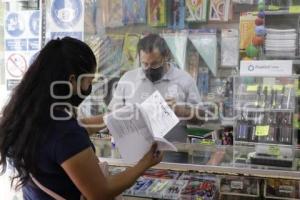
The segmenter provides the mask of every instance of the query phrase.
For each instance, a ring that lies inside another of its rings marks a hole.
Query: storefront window
[[[94,52],[97,62],[96,72],[91,95],[87,97],[79,107],[78,112],[79,117],[87,117],[110,113],[118,108],[137,103],[142,105],[157,89],[168,106],[182,103],[188,109],[195,109],[200,118],[193,117],[182,121],[171,128],[179,126],[181,135],[169,138],[165,132],[164,138],[177,144],[173,148],[178,148],[179,152],[167,154],[166,162],[174,163],[167,167],[176,168],[178,163],[180,170],[192,170],[207,172],[212,168],[213,178],[204,179],[201,174],[197,174],[197,187],[204,182],[212,187],[205,193],[191,195],[193,173],[163,172],[182,189],[176,194],[185,199],[191,199],[200,196],[211,195],[209,199],[217,198],[217,194],[244,196],[255,198],[288,197],[300,200],[299,177],[292,177],[299,174],[299,111],[300,33],[300,1],[294,0],[114,0],[8,0],[0,2],[0,114],[11,93],[21,80],[40,50],[50,40],[68,36],[81,40],[88,44]],[[119,152],[115,148],[114,140],[101,140],[108,131],[102,129],[95,139],[98,156],[116,160],[121,165]],[[129,196],[140,196],[156,198],[163,198],[160,194],[167,194],[151,190],[135,192],[134,187],[124,193]],[[280,178],[295,179],[295,181],[283,181],[282,185],[276,183],[276,172],[285,172]],[[161,177],[150,171],[142,179],[155,178],[159,186]],[[236,176],[231,177],[226,175],[240,175],[233,170],[240,171],[246,176],[253,176],[246,179]],[[168,122],[151,118],[153,123]],[[128,85],[117,85],[125,80]],[[168,194],[169,199],[179,197]],[[115,95],[119,95],[119,101],[115,99]],[[263,188],[266,192],[258,191]]]

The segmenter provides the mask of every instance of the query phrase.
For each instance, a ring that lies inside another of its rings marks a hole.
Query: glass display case
[[[222,176],[224,177],[220,177],[220,194],[224,196],[232,196],[249,197],[258,198],[260,195],[260,179],[255,178],[251,177],[231,176]]]
[[[51,10],[54,0],[2,1],[0,8],[1,21],[0,26],[0,35],[2,39],[0,61],[3,65],[0,69],[0,109],[10,94],[6,86],[8,78],[5,74],[8,56],[3,56],[9,51],[5,46],[5,25],[8,12],[21,13],[25,10],[40,10],[41,40],[41,48],[56,31],[73,37],[75,32],[80,32],[83,40],[92,48],[97,60],[96,78],[93,86],[95,94],[101,96],[105,89],[100,87],[102,78],[110,81],[115,78],[116,83],[124,72],[138,67],[139,59],[136,42],[149,33],[158,33],[165,39],[170,50],[171,61],[177,64],[179,68],[187,72],[196,83],[202,100],[217,104],[220,115],[213,123],[220,127],[209,129],[217,133],[218,128],[227,126],[227,131],[214,140],[210,133],[200,133],[197,126],[188,128],[190,141],[188,144],[176,143],[179,152],[166,152],[163,162],[148,171],[131,188],[123,193],[127,196],[137,196],[145,198],[182,199],[246,199],[268,198],[287,199],[300,199],[300,150],[299,130],[297,126],[299,119],[297,93],[300,95],[298,87],[298,76],[282,77],[244,77],[236,76],[239,72],[240,60],[257,60],[290,59],[299,65],[300,57],[300,17],[299,0],[289,0],[265,1],[265,16],[257,15],[258,7],[255,0],[205,0],[201,1],[187,0],[160,0],[156,1],[144,0],[107,0],[67,1],[71,2],[80,2],[82,6],[75,6],[65,10],[75,9],[80,15],[81,19],[75,28],[56,27],[56,22],[52,20]],[[112,168],[111,173],[118,173],[130,166],[122,160],[118,151],[109,139],[94,137],[93,141],[100,161],[107,161]],[[91,101],[91,108],[87,107],[88,113],[94,115],[105,113],[110,98],[108,95],[104,105]],[[259,41],[263,44],[251,46],[258,30],[268,33]],[[227,2],[221,6],[215,8],[214,3]],[[198,144],[206,142],[209,137],[207,144]],[[299,66],[295,73],[299,73]],[[177,8],[174,2],[178,2]],[[175,22],[171,19],[179,19]],[[217,16],[221,13],[222,17]]]
[[[234,135],[234,163],[237,165],[250,164],[286,168],[296,168],[294,160],[295,154],[295,150],[297,143],[297,130],[293,125],[293,115],[297,112],[296,99],[296,93],[298,86],[295,82],[299,79],[296,75],[289,77],[234,77],[234,108],[236,115],[236,121]]]
[[[264,197],[268,199],[299,199],[300,197],[300,193],[299,189],[300,185],[299,186],[299,181],[287,180],[281,180],[271,179],[267,179],[266,181],[265,179],[264,190]]]
[[[124,197],[136,197],[152,199],[152,198],[167,199],[194,199],[198,198],[209,199],[245,199],[270,198],[277,195],[272,188],[277,187],[281,187],[280,200],[284,195],[288,199],[295,199],[299,198],[297,193],[300,181],[300,173],[299,169],[289,168],[283,168],[251,164],[243,165],[236,165],[233,154],[235,147],[231,146],[206,145],[200,144],[189,144],[175,143],[174,145],[178,148],[178,152],[171,154],[167,151],[163,162],[146,172],[131,188],[124,192]],[[122,160],[118,151],[111,143],[109,139],[100,139],[93,136],[92,140],[96,148],[96,153],[101,162],[108,162],[111,167],[110,173],[115,174],[124,170],[132,164],[127,164]],[[296,164],[300,157],[300,151],[294,150]],[[292,194],[284,194],[291,190]],[[275,179],[277,184],[272,184]],[[199,192],[200,188],[204,191]],[[202,157],[210,157],[207,159]],[[174,158],[171,161],[170,157]]]

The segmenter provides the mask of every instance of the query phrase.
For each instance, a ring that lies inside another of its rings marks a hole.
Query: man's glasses
[[[157,63],[149,64],[141,63],[141,65],[143,69],[147,69],[151,68],[152,69],[156,69],[164,65],[164,60],[161,60],[161,61]]]

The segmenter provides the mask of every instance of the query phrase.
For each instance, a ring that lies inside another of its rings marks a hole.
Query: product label
[[[300,13],[300,6],[290,6],[289,11],[289,13]]]
[[[247,76],[270,77],[274,77],[291,76],[292,74],[293,61],[291,60],[266,60],[262,61],[241,61],[240,70],[240,75],[243,76]]]
[[[268,152],[270,155],[279,156],[280,154],[280,148],[276,145],[271,145],[273,146],[269,146],[268,151]]]
[[[256,126],[255,135],[258,136],[267,136],[269,133],[269,126]]]
[[[283,185],[279,186],[279,193],[284,193],[289,194],[294,192],[294,187],[292,186]]]
[[[243,182],[241,181],[231,181],[231,188],[234,189],[243,189]]]
[[[299,118],[298,114],[294,114],[293,119],[293,127],[295,128],[299,128],[300,127],[299,124]]]
[[[258,88],[258,85],[248,85],[247,88],[247,92],[257,92]]]
[[[293,84],[288,84],[287,83],[286,88],[294,88],[296,86]]]
[[[281,91],[283,90],[283,85],[274,85],[274,90]]]
[[[299,88],[300,84],[300,82],[297,78],[294,82],[294,88],[297,90],[296,93],[297,96],[300,96],[300,86]]]
[[[280,10],[280,7],[278,6],[273,5],[269,5],[268,8],[269,10],[274,11]]]
[[[215,143],[214,141],[206,139],[201,140],[199,143],[205,145],[211,145]]]

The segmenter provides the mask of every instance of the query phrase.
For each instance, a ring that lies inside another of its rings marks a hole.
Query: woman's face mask
[[[90,95],[92,91],[92,82],[94,78],[94,74],[87,74],[89,73],[81,75],[81,77],[77,79],[75,76],[76,75],[71,75],[69,79],[73,88],[73,94],[71,98],[70,99],[70,103],[74,106],[78,107],[86,97]],[[79,86],[80,84],[80,88]]]
[[[76,107],[78,107],[86,97],[90,95],[92,90],[92,85],[90,85],[88,89],[84,90],[81,87],[80,90],[80,94],[82,95],[77,94],[73,94],[71,98],[71,104]]]

